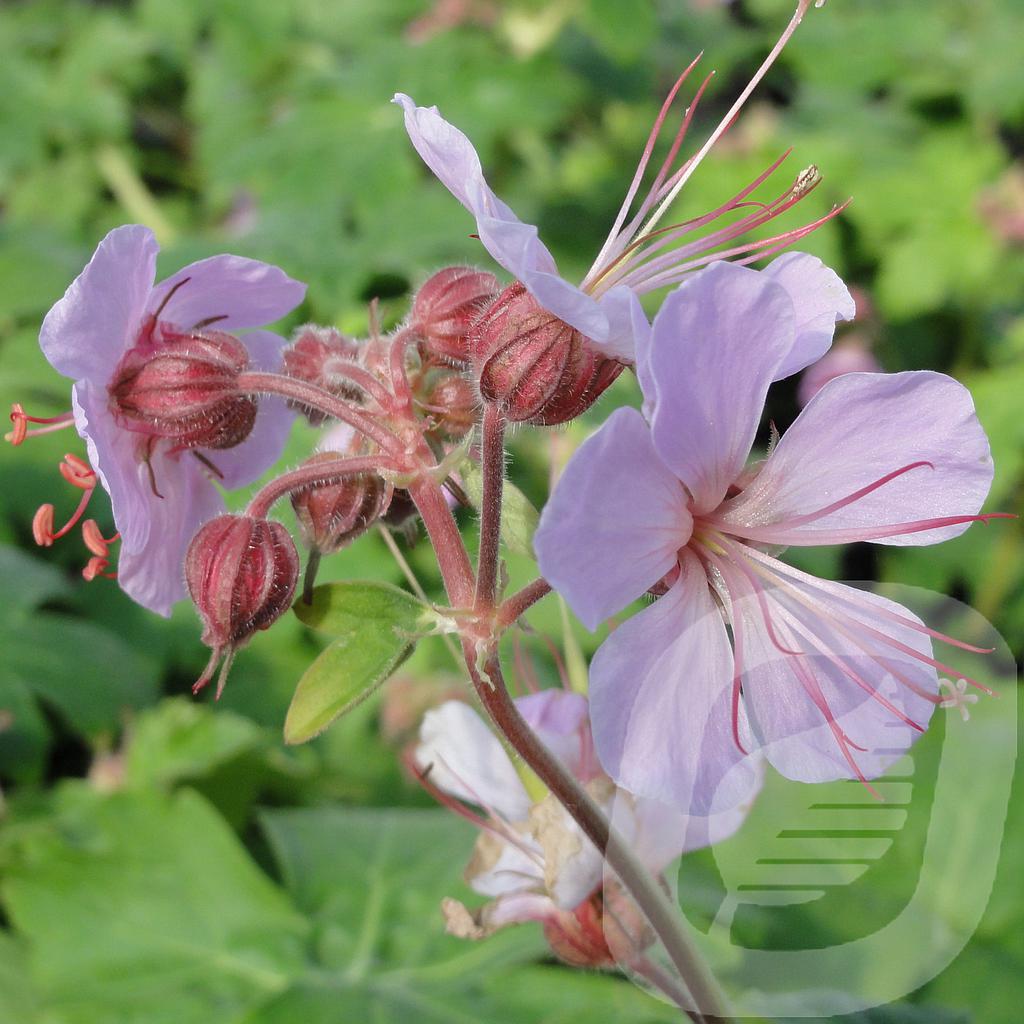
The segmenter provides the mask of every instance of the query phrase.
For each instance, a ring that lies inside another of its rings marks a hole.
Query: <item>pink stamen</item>
[[[77,488],[84,490],[93,490],[97,484],[97,476],[89,463],[74,454],[67,453],[59,465],[59,471],[66,482]]]
[[[812,647],[831,662],[838,669],[866,693],[897,718],[908,726],[921,733],[926,730],[916,722],[879,692],[877,688],[865,680],[843,661],[842,656],[831,650],[822,636],[807,622],[797,620],[807,634],[806,638]],[[793,614],[784,612],[788,620],[793,624]],[[877,659],[868,653],[869,658],[877,663]],[[889,668],[879,665],[889,674]]]
[[[729,533],[737,537],[774,544],[810,546],[841,544],[863,541],[871,541],[923,532],[961,524],[979,522],[986,523],[993,519],[1015,519],[1017,515],[1009,513],[989,513],[974,515],[940,517],[874,527],[801,531],[791,534],[784,529],[778,531],[773,527],[749,527],[728,525]]]
[[[650,133],[633,179],[607,238],[598,255],[591,271],[601,266],[608,251],[616,240],[644,176],[657,139],[660,134],[670,108],[679,90],[701,58],[699,53],[677,80],[664,101]],[[586,287],[590,274],[582,285]]]
[[[66,535],[79,521],[87,508],[93,492],[91,488],[83,491],[81,499],[75,511],[63,527],[56,531],[53,530],[53,522],[54,506],[49,503],[42,504],[33,516],[32,527],[34,540],[40,546],[47,547],[52,546],[54,541]]]
[[[698,152],[691,160],[685,173],[680,176],[666,196],[662,199],[647,225],[648,231],[653,228],[711,149],[732,124],[749,97],[771,67],[802,20],[812,0],[799,0],[796,9],[787,26],[765,60],[755,73],[751,80]]]
[[[856,590],[852,589],[847,593],[829,595],[834,599],[851,606],[900,624],[906,628],[920,633],[970,653],[981,654],[991,654],[996,649],[975,646],[931,628],[924,623],[899,614],[883,607],[874,605],[865,599],[858,599]],[[771,560],[773,564],[768,567],[779,576],[785,571],[796,582],[813,587],[815,581],[784,563]],[[764,556],[757,549],[745,547],[745,552],[750,557],[760,561]]]
[[[771,572],[774,580],[814,614],[828,619],[844,634],[876,661],[879,657],[866,648],[863,644],[829,609],[826,601],[817,606],[791,582],[787,582],[778,569],[793,571],[790,567],[744,545],[744,552],[747,556],[760,562],[765,570]],[[954,674],[965,679],[972,685],[991,696],[994,691],[939,661],[927,656],[851,615],[849,621],[858,628],[916,660],[929,665],[946,674]],[[917,685],[906,679],[887,665],[884,669],[926,699],[938,703],[937,697],[924,691]],[[873,610],[869,604],[869,611]]]
[[[73,413],[69,412],[61,414],[55,417],[37,417],[26,414],[21,403],[13,403],[11,407],[10,420],[14,425],[13,429],[4,435],[4,440],[15,446],[21,445],[27,438],[51,433],[74,425]],[[36,429],[28,429],[27,423],[35,423],[44,425]]]

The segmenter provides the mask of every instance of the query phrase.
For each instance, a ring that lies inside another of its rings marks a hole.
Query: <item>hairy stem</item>
[[[481,452],[482,490],[479,549],[475,601],[476,612],[485,612],[495,608],[500,539],[502,496],[505,465],[504,437],[505,417],[495,405],[488,404],[483,414]]]
[[[500,604],[497,610],[497,621],[499,628],[505,629],[513,623],[532,606],[551,592],[551,586],[544,578],[538,578],[509,597]]]
[[[692,1009],[687,1004],[682,1007],[695,1022],[726,1021],[730,1019],[724,997],[681,922],[678,910],[619,833],[612,828],[597,805],[556,757],[539,741],[518,711],[504,681],[497,657],[493,656],[485,665],[485,680],[470,662],[467,650],[467,660],[477,695],[504,737],[566,809],[594,845],[603,852],[608,864],[637,904],[661,942],[692,996]]]
[[[380,455],[340,457],[334,460],[309,463],[275,478],[257,492],[250,501],[246,510],[248,515],[259,518],[265,517],[273,505],[282,497],[307,487],[332,483],[347,476],[362,473],[398,469]]]
[[[237,380],[237,386],[242,393],[279,395],[348,424],[389,453],[400,454],[403,447],[400,439],[385,426],[355,407],[322,388],[304,381],[278,374],[251,371],[240,374]]]

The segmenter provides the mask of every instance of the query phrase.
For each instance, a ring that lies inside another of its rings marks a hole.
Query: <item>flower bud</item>
[[[362,535],[383,513],[388,487],[377,473],[367,472],[308,486],[293,492],[291,500],[303,538],[310,549],[325,554],[336,552]],[[337,462],[338,455],[331,452],[322,452],[307,460],[306,465],[314,465],[320,462]]]
[[[299,557],[289,532],[279,523],[244,515],[226,514],[207,522],[193,538],[185,557],[185,576],[189,592],[204,624],[202,642],[213,649],[210,661],[192,691],[197,692],[209,682],[218,661],[224,659],[217,690],[220,697],[233,654],[257,631],[268,628],[290,606],[299,574]]]
[[[347,380],[336,376],[336,368],[339,363],[352,363],[358,361],[360,350],[358,343],[334,328],[307,324],[297,329],[291,345],[285,350],[283,361],[285,373],[289,376],[318,386],[350,401],[359,401],[363,398],[360,389]],[[324,413],[292,401],[291,406],[304,415],[313,426],[321,426],[327,419]]]
[[[623,365],[600,354],[580,332],[541,307],[520,282],[516,282],[502,292],[474,325],[471,336],[473,363],[483,400],[498,406],[510,421],[544,425],[559,424],[575,418],[588,408],[622,371]]]
[[[472,430],[478,418],[479,400],[471,383],[464,377],[456,373],[450,373],[437,380],[428,390],[424,405],[434,425],[430,432],[444,440],[459,441]]]
[[[237,392],[237,377],[248,367],[249,357],[246,348],[236,337],[219,331],[181,332],[164,326],[159,344],[138,346],[127,353],[116,369],[109,387],[111,409],[127,429],[157,437],[173,439],[181,448],[203,447],[213,449],[233,448],[249,436],[258,412],[255,398]]]
[[[500,291],[500,284],[493,274],[467,267],[453,266],[441,270],[426,281],[413,299],[411,319],[413,329],[420,335],[424,351],[438,359],[459,366],[467,366],[470,360],[468,336],[472,323]]]

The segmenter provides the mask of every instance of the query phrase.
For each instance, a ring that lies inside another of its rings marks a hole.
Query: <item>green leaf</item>
[[[506,479],[503,486],[502,502],[501,541],[512,552],[534,558],[533,538],[539,519],[539,514],[530,501],[517,486]],[[479,509],[482,499],[482,472],[477,464],[467,460],[458,471],[468,496]]]
[[[25,952],[21,944],[4,932],[0,932],[0,1024],[36,1024],[40,1019],[38,998],[29,979]]]
[[[155,795],[119,794],[110,798],[76,785],[60,790],[57,817],[16,833],[9,841],[1,896],[16,933],[26,942],[30,971],[52,1020],[65,1024],[144,1021],[148,1024],[200,1024],[237,1019],[243,1012],[285,990],[305,967],[308,924],[283,893],[259,871],[224,822],[197,794],[185,790],[173,799]]]
[[[309,976],[244,1020],[244,1024],[334,1024],[341,1020],[401,1024],[567,1024],[606,1020],[624,1024],[678,1021],[678,1012],[662,1006],[621,978],[593,976],[565,968],[529,966],[545,949],[538,926],[526,925],[504,930],[476,944],[445,935],[439,904],[443,897],[472,898],[460,876],[473,844],[474,830],[446,812],[384,809],[314,808],[267,812],[262,821],[287,889],[317,924],[317,956],[326,976],[321,981]]]
[[[286,718],[284,730],[286,742],[294,744],[307,741],[322,732],[337,718],[361,703],[383,683],[411,651],[419,634],[429,630],[435,615],[418,599],[394,586],[369,582],[338,582],[319,586],[315,589],[312,603],[296,602],[295,611],[300,620],[311,627],[338,637],[313,663],[300,680]]]

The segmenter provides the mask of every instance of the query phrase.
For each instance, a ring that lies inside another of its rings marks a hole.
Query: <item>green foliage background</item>
[[[132,606],[114,586],[80,581],[84,551],[70,540],[41,555],[31,545],[30,516],[42,500],[70,501],[53,467],[70,439],[62,436],[0,450],[0,637],[0,775],[6,799],[0,841],[0,1024],[259,1024],[332,1021],[653,1022],[674,1017],[622,980],[570,971],[547,960],[539,934],[526,927],[476,947],[443,936],[437,905],[444,894],[466,895],[458,876],[473,837],[405,780],[380,725],[452,680],[441,643],[424,641],[402,671],[407,684],[370,700],[308,747],[285,748],[280,735],[293,684],[324,644],[296,620],[283,621],[240,656],[220,707],[183,696],[205,661],[193,612],[184,606],[166,623]],[[225,249],[278,263],[311,286],[300,317],[365,332],[367,301],[378,295],[389,323],[403,316],[410,289],[445,261],[485,261],[467,215],[416,159],[389,98],[398,89],[439,107],[476,142],[493,187],[527,220],[537,223],[568,277],[585,269],[611,221],[662,96],[679,70],[702,48],[719,74],[697,119],[697,138],[738,92],[790,13],[791,0],[751,0],[735,5],[679,0],[481,0],[460,5],[470,17],[450,27],[427,0],[125,0],[9,0],[0,7],[0,396],[44,415],[67,408],[67,384],[50,371],[35,345],[39,322],[108,229],[127,220],[150,223],[162,242],[161,272]],[[997,458],[991,509],[1018,511],[1024,473],[1024,184],[1023,12],[1017,0],[834,0],[810,16],[740,123],[688,187],[681,205],[691,217],[728,197],[788,146],[792,173],[815,162],[826,180],[798,212],[815,216],[852,195],[851,207],[806,244],[871,297],[875,352],[886,369],[937,367],[970,384]],[[1024,991],[1024,820],[1011,809],[997,886],[982,928],[954,964],[905,1004],[857,1020],[997,1023],[1017,1020]],[[1024,619],[1024,566],[1019,525],[1001,523],[936,548],[812,553],[804,564],[825,573],[910,583],[964,599],[993,622],[1019,657]],[[402,580],[382,543],[372,536],[327,566],[326,577]],[[512,476],[538,504],[544,497],[545,438],[526,432],[516,438]],[[409,556],[427,586],[436,586],[429,552],[419,543]],[[770,409],[781,427],[797,412],[791,388]],[[562,626],[555,605],[538,609],[534,625],[557,634]],[[512,575],[527,578],[528,560],[510,554]],[[311,436],[298,431],[289,457],[299,459]],[[704,870],[698,857],[690,874],[698,901]],[[791,927],[829,928],[810,913]],[[915,868],[896,862],[894,886]]]

